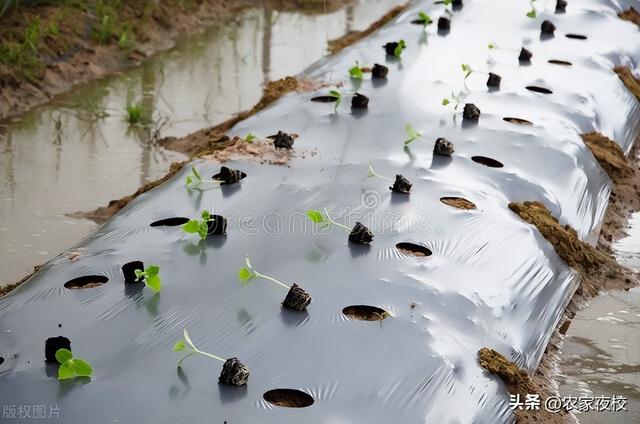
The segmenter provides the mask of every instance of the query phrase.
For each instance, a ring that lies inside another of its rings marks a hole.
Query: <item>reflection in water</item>
[[[327,39],[337,38],[349,30],[364,29],[401,0],[361,0],[346,8],[326,14],[312,15],[257,8],[244,11],[232,21],[214,24],[201,36],[179,41],[174,49],[157,55],[140,67],[78,89],[46,105],[0,125],[0,284],[16,281],[53,255],[70,247],[96,228],[93,222],[69,218],[65,214],[81,210],[90,210],[135,191],[140,185],[164,175],[172,161],[183,160],[182,155],[160,148],[155,141],[160,137],[184,135],[222,121],[256,103],[266,81],[296,74],[326,53]],[[153,123],[148,129],[130,127],[124,122],[127,104],[141,104],[144,110],[143,119]]]
[[[577,414],[581,424],[602,423],[623,423],[640,422],[640,287],[627,291],[614,291],[602,294],[591,301],[588,307],[576,314],[568,330],[561,356],[561,369],[562,375],[560,391],[563,396],[623,396],[628,399],[627,412],[590,412]],[[630,236],[613,245],[617,259],[626,266],[640,270],[640,213],[631,220]]]

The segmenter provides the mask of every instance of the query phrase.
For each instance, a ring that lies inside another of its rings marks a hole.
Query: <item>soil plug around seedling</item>
[[[409,194],[412,187],[410,181],[403,176],[399,174],[397,174],[393,185],[389,187],[390,190],[397,193],[405,194]],[[369,168],[367,176],[362,181],[372,177],[376,177],[384,180],[391,181],[391,178],[378,174],[374,169],[371,163],[369,163]]]
[[[557,0],[556,7],[556,12],[565,12],[568,4],[569,3],[565,0]]]
[[[234,169],[229,168],[223,165],[220,169],[219,173],[213,176],[213,180],[220,181],[220,185],[228,185],[236,183],[245,178],[247,174],[241,171]]]
[[[389,69],[386,66],[375,63],[371,71],[373,79],[374,78],[386,78],[388,74]]]
[[[335,222],[330,216],[325,207],[324,210],[324,214],[317,210],[308,210],[306,213],[309,219],[315,224],[319,224],[323,227],[332,224],[344,230],[349,233],[349,241],[361,244],[368,244],[374,239],[374,234],[365,226],[359,222],[356,222],[355,226],[351,229],[345,225]]]
[[[551,22],[552,21],[546,20],[542,22],[541,27],[541,33],[544,35],[548,35],[553,36],[556,29],[556,26]]]
[[[143,262],[139,261],[133,261],[123,265],[122,270],[125,284],[132,284],[137,282],[137,277],[135,273],[136,270],[144,270],[144,266]]]
[[[441,16],[438,20],[438,30],[443,31],[449,31],[451,27],[451,21],[448,17]]]
[[[499,88],[501,81],[501,77],[494,73],[482,71],[477,71],[473,69],[470,65],[466,64],[462,64],[461,67],[464,74],[464,78],[465,86],[466,88],[466,80],[474,73],[476,73],[488,75],[488,79],[486,85],[489,87],[495,87]]]
[[[227,219],[220,215],[212,215],[207,211],[203,211],[201,214],[201,219],[193,219],[186,223],[182,227],[183,231],[192,234],[198,233],[202,241],[210,235],[226,235],[227,223]]]
[[[495,73],[489,72],[487,81],[486,83],[487,87],[490,87],[499,88],[501,83],[501,77]]]
[[[161,280],[159,274],[160,268],[156,265],[152,265],[143,271],[139,269],[134,270],[136,277],[136,281],[144,280],[145,285],[157,293],[161,290]]]
[[[222,362],[224,363],[219,379],[219,383],[230,385],[239,386],[245,385],[247,382],[250,374],[250,370],[236,358],[230,358],[226,360],[218,356],[202,351],[195,347],[185,327],[183,334],[184,339],[175,343],[173,350],[177,352],[188,352],[184,357],[179,360],[177,367],[181,368],[184,360],[189,357],[195,354],[199,354]]]
[[[45,343],[45,362],[57,362],[56,356],[56,352],[61,349],[71,350],[71,344],[69,339],[63,336],[53,337],[47,339]]]
[[[464,107],[463,112],[463,118],[464,120],[473,121],[478,121],[479,118],[481,113],[479,108],[475,106],[475,105],[471,103],[467,103]]]
[[[369,98],[361,94],[356,92],[352,98],[351,105],[352,108],[368,108]]]
[[[444,138],[438,138],[435,143],[433,153],[436,155],[447,156],[451,156],[454,152],[454,148],[452,143]]]
[[[530,62],[531,59],[533,55],[532,52],[527,49],[523,47],[522,47],[518,58],[520,62]]]
[[[406,48],[406,44],[404,40],[402,39],[397,42],[389,42],[387,43],[383,46],[385,50],[387,55],[391,56],[395,56],[396,58],[400,58],[404,49]]]
[[[61,348],[55,352],[55,357],[60,366],[58,370],[58,380],[68,379],[72,379],[76,377],[90,377],[92,374],[92,366],[86,361],[79,358],[74,358],[72,353],[69,349]]]
[[[274,278],[260,273],[253,268],[250,261],[248,254],[245,258],[245,262],[246,266],[240,269],[238,276],[243,285],[248,285],[251,280],[255,278],[263,278],[273,282],[289,290],[282,304],[284,306],[297,311],[304,311],[311,302],[311,297],[308,293],[295,283],[291,287]]]
[[[292,149],[294,142],[295,138],[291,135],[282,131],[278,131],[278,133],[274,136],[268,137],[273,139],[274,145],[277,149]]]

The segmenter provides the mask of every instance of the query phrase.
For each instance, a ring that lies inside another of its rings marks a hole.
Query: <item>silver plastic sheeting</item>
[[[463,8],[454,12],[449,34],[438,34],[435,23],[424,32],[411,22],[422,9],[436,21],[445,8],[432,2],[415,2],[406,12],[372,36],[311,68],[305,74],[320,81],[345,81],[345,97],[353,85],[371,99],[366,113],[350,111],[348,98],[334,114],[333,105],[308,101],[318,93],[287,95],[271,107],[234,127],[233,135],[270,135],[280,130],[300,134],[294,145],[295,155],[286,166],[261,165],[246,160],[227,163],[249,175],[238,185],[189,193],[183,186],[189,167],[158,188],[139,197],[75,249],[81,255],[72,262],[66,253],[51,261],[26,284],[0,302],[0,398],[3,404],[57,405],[62,422],[172,423],[177,422],[254,423],[500,423],[513,421],[504,384],[478,367],[476,356],[480,347],[493,347],[529,371],[535,370],[552,332],[577,285],[577,275],[559,259],[550,244],[506,207],[510,201],[539,200],[586,241],[595,242],[608,202],[611,183],[580,138],[581,132],[600,131],[629,151],[640,129],[640,106],[611,70],[615,64],[636,68],[640,52],[639,28],[615,16],[636,1],[570,0],[565,14],[554,14],[555,2],[536,2],[538,18],[527,19],[528,0],[466,0]],[[247,387],[235,388],[217,384],[221,363],[205,358],[188,358],[181,373],[176,371],[177,354],[170,349],[186,326],[198,347],[224,357],[238,357],[252,370]],[[57,382],[55,365],[44,365],[44,339],[60,335],[70,338],[74,354],[90,361],[95,369],[92,380]],[[177,227],[150,227],[150,222],[169,217],[195,217],[204,208],[229,218],[228,236],[210,238],[203,244]],[[286,291],[264,279],[243,287],[236,279],[246,253],[257,270],[289,283],[297,282],[314,297],[306,312],[300,313],[281,308]],[[327,207],[336,221],[352,226],[359,220],[376,234],[369,248],[349,243],[341,228],[318,230],[307,221],[303,211]],[[121,266],[135,259],[160,266],[164,287],[160,294],[124,285]],[[264,401],[263,393],[276,388],[296,389],[312,395],[314,404],[305,408],[282,408]],[[361,64],[385,63],[391,69],[386,83],[348,81],[347,70],[357,61]],[[477,125],[464,124],[460,111],[440,103],[454,91],[483,111]],[[392,316],[379,323],[347,319],[341,310],[348,305],[375,305]],[[390,193],[388,181],[366,177],[369,161],[382,176],[405,175],[414,185],[409,197]],[[90,274],[106,275],[110,282],[97,288],[70,290],[62,287],[67,280]],[[433,143],[440,136],[454,142],[455,152],[450,160],[432,156]],[[477,204],[477,210],[458,210],[439,202],[442,196],[461,196]],[[399,61],[386,57],[381,45],[403,38],[408,46]],[[433,255],[415,258],[395,248],[403,241],[425,246]],[[487,91],[483,70],[503,76],[500,91]],[[404,126],[408,123],[424,135],[404,150]],[[540,39],[540,23],[548,18],[558,26],[554,38]],[[218,164],[200,161],[193,163],[207,178],[218,172]],[[474,155],[498,159],[505,167],[491,168],[470,160]],[[523,45],[534,54],[530,65],[519,64],[517,57]],[[463,85],[462,63],[469,64],[475,71]],[[504,116],[527,119],[532,127],[503,121]],[[552,95],[529,91],[526,86],[546,87]],[[547,63],[550,59],[572,62],[572,67]],[[586,35],[586,40],[565,37],[567,33]]]

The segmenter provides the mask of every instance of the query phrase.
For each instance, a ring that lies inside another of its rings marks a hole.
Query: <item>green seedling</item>
[[[404,40],[402,39],[398,41],[398,45],[397,46],[394,50],[394,56],[398,58],[401,58],[402,53],[405,48],[406,48],[406,44]]]
[[[465,80],[475,71],[467,64],[462,64],[461,67],[464,74],[464,80]]]
[[[442,101],[442,106],[446,106],[453,102],[454,104],[454,110],[458,109],[462,101],[462,92],[457,95],[453,92],[451,94],[451,99],[445,97]]]
[[[367,177],[363,178],[363,182],[369,178],[375,177],[380,178],[384,180],[392,181],[392,179],[388,177],[383,176],[377,173],[376,173],[370,161],[368,168],[368,172]]]
[[[342,100],[342,93],[336,90],[332,90],[329,92],[329,96],[335,98],[334,112],[337,112],[337,110]]]
[[[205,184],[213,184],[220,185],[221,182],[213,179],[204,179],[198,170],[194,167],[192,167],[192,173],[185,178],[185,185],[188,190],[193,190],[200,189],[199,187]]]
[[[250,261],[249,255],[245,255],[245,265],[247,266],[241,268],[238,274],[238,278],[243,285],[246,286],[255,278],[263,278],[268,280],[287,289],[291,288],[290,286],[272,277],[260,273],[254,269]]]
[[[173,351],[180,352],[186,352],[186,355],[182,357],[179,361],[177,365],[178,368],[181,368],[184,360],[193,355],[198,354],[223,362],[226,360],[218,356],[198,349],[193,343],[190,337],[186,328],[183,331],[183,340],[180,340],[173,345]]]
[[[93,371],[91,365],[85,360],[78,358],[74,358],[72,352],[64,347],[56,351],[55,356],[60,365],[58,371],[58,380],[71,379],[78,377],[90,377]]]
[[[190,220],[182,226],[183,231],[187,233],[198,233],[201,240],[207,239],[208,231],[208,223],[211,219],[211,213],[205,210],[201,212],[201,219],[194,219]]]
[[[126,107],[126,121],[131,125],[136,125],[142,123],[143,119],[143,107],[140,103],[138,104],[128,104]]]
[[[526,16],[532,19],[536,18],[537,14],[537,12],[534,4],[536,0],[530,0],[530,5],[531,9],[530,11],[526,13]]]
[[[318,224],[321,228],[325,227],[329,225],[334,225],[350,233],[351,233],[352,229],[348,227],[333,220],[330,216],[326,208],[323,208],[324,214],[318,210],[310,210],[306,211],[306,215],[314,224]]]
[[[353,67],[349,69],[349,75],[351,78],[358,79],[363,79],[364,74],[360,65],[357,60],[356,63]]]
[[[429,15],[422,11],[421,10],[418,14],[419,18],[417,21],[421,22],[423,25],[423,27],[426,31],[427,26],[432,24],[434,22],[433,21]]]
[[[499,48],[498,44],[494,41],[491,41],[488,45],[488,49],[493,50],[493,49],[497,49]]]
[[[244,141],[248,143],[253,143],[257,138],[257,137],[254,133],[250,132],[244,137]]]
[[[136,281],[144,280],[145,285],[157,293],[161,290],[161,280],[159,274],[160,268],[156,265],[152,265],[143,271],[138,269],[134,270],[136,277]]]
[[[404,141],[404,145],[406,146],[419,139],[422,137],[422,134],[414,129],[410,124],[406,124],[405,127],[405,131],[408,138]]]

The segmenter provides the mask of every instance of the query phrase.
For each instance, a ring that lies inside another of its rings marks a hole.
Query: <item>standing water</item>
[[[65,214],[90,210],[134,192],[138,187],[167,173],[170,162],[186,159],[181,155],[156,146],[154,132],[131,127],[124,121],[127,104],[141,104],[161,136],[181,136],[225,120],[239,111],[250,108],[261,98],[263,84],[267,81],[297,74],[326,53],[328,41],[352,31],[363,30],[402,0],[361,0],[346,3],[342,9],[328,13],[312,14],[281,12],[268,8],[247,9],[232,19],[212,25],[203,35],[182,40],[171,50],[154,56],[140,67],[82,87],[20,117],[0,125],[0,277],[0,285],[16,281],[56,254],[72,246],[95,229],[96,223],[70,218]]]
[[[560,368],[562,372],[560,391],[562,396],[588,397],[603,396],[621,396],[626,398],[628,412],[603,412],[591,411],[576,414],[581,424],[618,424],[640,422],[640,341],[640,288],[635,288],[628,291],[614,291],[603,293],[592,300],[587,307],[576,314],[568,330],[562,351]],[[630,223],[629,236],[614,244],[612,248],[619,262],[640,272],[640,214],[635,214]]]

